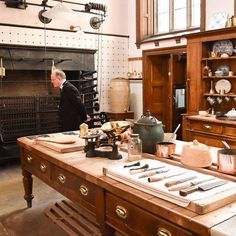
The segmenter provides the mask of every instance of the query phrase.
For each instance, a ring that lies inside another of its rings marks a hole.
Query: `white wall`
[[[128,51],[129,41],[128,37],[121,37],[124,36],[128,36],[129,28],[127,23],[128,21],[128,4],[126,0],[95,0],[91,2],[103,4],[107,6],[107,15],[99,30],[92,29],[89,23],[91,17],[96,16],[91,14],[76,12],[75,16],[58,20],[54,19],[49,24],[45,24],[46,28],[65,30],[69,30],[71,25],[77,26],[80,25],[83,31],[94,32],[113,35],[80,34],[73,32],[68,32],[48,30],[27,28],[6,26],[0,25],[0,43],[5,44],[9,44],[41,46],[77,48],[97,49],[98,51],[95,56],[95,61],[98,79],[98,86],[101,111],[109,111],[109,99],[108,94],[109,80],[115,77],[125,77],[128,70]],[[43,9],[42,7],[28,5],[28,7],[24,10],[11,8],[7,8],[4,2],[0,2],[0,10],[1,12],[0,23],[39,27],[44,27],[44,24],[39,20],[38,15],[39,11]],[[62,3],[74,10],[84,10],[84,7],[79,5]],[[41,4],[42,0],[29,0],[26,2]],[[57,5],[59,2],[49,0],[47,5]],[[89,1],[81,0],[78,3],[89,3]],[[77,0],[71,0],[71,2],[77,3]],[[97,11],[91,10],[92,13]]]

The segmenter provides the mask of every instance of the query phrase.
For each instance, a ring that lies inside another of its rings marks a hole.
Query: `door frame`
[[[145,110],[150,109],[148,99],[149,101],[149,93],[147,92],[151,85],[150,78],[150,74],[152,71],[152,64],[151,57],[156,56],[170,56],[173,54],[183,53],[187,54],[187,46],[185,45],[180,45],[182,46],[164,48],[156,49],[143,50],[143,115],[147,111]],[[170,132],[172,129],[173,120],[172,115],[171,116],[172,113],[165,117],[168,121],[167,128],[166,130]],[[169,108],[174,105],[173,104],[173,92],[171,92],[170,95],[172,97],[168,97],[169,101],[168,108]],[[173,77],[172,73],[168,74],[168,79],[169,81],[173,81]],[[169,69],[171,69],[171,63],[169,63]],[[174,86],[171,86],[172,90],[173,89],[172,87]],[[164,116],[167,114],[163,114]],[[186,66],[187,68],[187,63]]]

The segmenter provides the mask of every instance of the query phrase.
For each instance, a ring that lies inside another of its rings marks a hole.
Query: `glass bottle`
[[[128,142],[128,161],[133,161],[140,160],[142,157],[142,142],[139,138],[139,134],[131,134],[131,136]]]

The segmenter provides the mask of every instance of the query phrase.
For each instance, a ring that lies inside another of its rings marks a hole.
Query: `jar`
[[[128,161],[133,161],[140,160],[142,157],[142,142],[139,138],[139,134],[133,134],[129,135],[131,136],[128,143]]]
[[[147,109],[146,114],[147,115],[142,115],[140,119],[134,123],[133,129],[133,133],[136,133],[140,135],[140,138],[142,142],[142,150],[144,153],[148,153],[153,154],[156,152],[156,143],[158,142],[162,142],[164,137],[163,125],[161,121],[159,121],[154,117],[150,115],[150,111],[148,110]]]

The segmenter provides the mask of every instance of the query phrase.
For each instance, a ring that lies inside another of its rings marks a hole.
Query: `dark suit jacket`
[[[60,101],[59,110],[59,114],[63,132],[64,131],[67,131],[78,130],[80,125],[81,124],[87,119],[87,115],[85,107],[81,100],[81,98],[78,89],[68,81],[65,81],[62,88]]]

